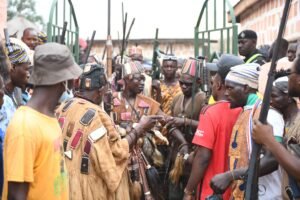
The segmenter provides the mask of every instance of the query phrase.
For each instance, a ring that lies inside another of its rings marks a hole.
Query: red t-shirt
[[[234,109],[230,109],[230,103],[226,101],[220,101],[212,105],[207,108],[204,108],[200,114],[198,127],[195,134],[192,142],[197,145],[210,149],[212,152],[209,164],[207,168],[203,177],[202,184],[200,199],[203,200],[208,196],[213,194],[213,191],[210,187],[210,181],[214,175],[228,171],[228,152],[232,129],[242,109],[240,108]],[[223,194],[223,199],[225,200],[229,199],[230,195],[230,188]]]

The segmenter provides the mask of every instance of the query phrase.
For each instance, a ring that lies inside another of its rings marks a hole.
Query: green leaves
[[[8,20],[9,20],[17,16],[21,16],[26,18],[28,20],[39,25],[44,26],[44,22],[42,16],[41,16],[36,13],[36,9],[35,7],[36,3],[35,0],[9,0],[8,3],[7,14]]]

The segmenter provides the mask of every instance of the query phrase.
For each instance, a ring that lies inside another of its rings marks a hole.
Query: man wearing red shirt
[[[230,109],[230,105],[225,96],[225,78],[231,67],[243,63],[243,62],[239,57],[231,55],[224,54],[216,64],[217,68],[217,72],[212,81],[212,95],[217,102],[215,104],[205,107],[200,114],[198,127],[195,134],[192,142],[197,146],[194,157],[191,175],[184,191],[185,193],[184,200],[188,200],[193,198],[193,191],[198,187],[196,199],[204,200],[208,196],[212,195],[213,191],[210,187],[210,181],[213,176],[221,172],[224,172],[228,170],[228,150],[232,129],[241,110],[240,108],[236,109]],[[230,191],[226,191],[223,196],[224,200],[230,199]]]

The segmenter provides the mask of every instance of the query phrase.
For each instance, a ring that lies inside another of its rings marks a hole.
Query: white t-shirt
[[[281,176],[282,176],[279,169],[269,174],[259,178],[258,185],[259,193],[258,191],[259,196],[259,200],[280,200],[282,199],[281,186]],[[270,109],[268,113],[267,120],[270,125],[272,125],[273,129],[274,136],[278,139],[283,137],[284,129],[284,120],[282,114],[281,114],[277,111],[271,108]]]

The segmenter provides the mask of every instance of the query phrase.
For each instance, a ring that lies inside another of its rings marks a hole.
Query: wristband
[[[194,194],[193,190],[192,192],[187,190],[185,187],[184,192],[187,196],[188,195],[192,196]]]
[[[178,147],[178,151],[179,150],[184,146],[188,145],[188,143],[183,143]]]
[[[170,133],[168,134],[172,134],[172,132],[176,129],[178,128],[175,127],[171,127],[173,128],[170,128],[168,132]]]

